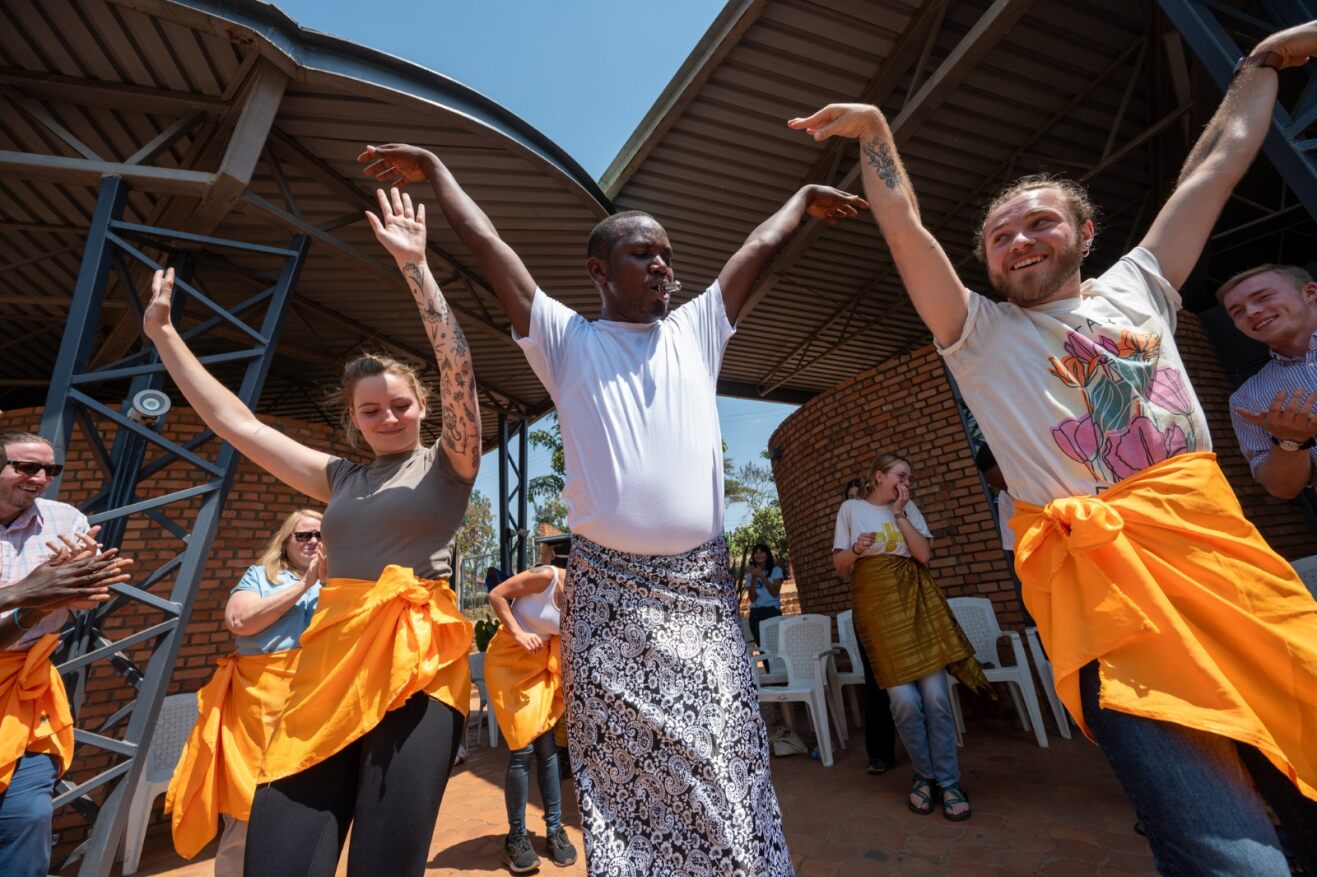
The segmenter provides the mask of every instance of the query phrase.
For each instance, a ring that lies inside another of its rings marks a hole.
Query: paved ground
[[[800,877],[824,877],[897,873],[904,875],[1055,875],[1073,877],[1155,874],[1145,841],[1133,831],[1134,816],[1096,748],[1082,740],[1053,739],[1049,749],[1040,749],[1006,719],[971,719],[961,759],[964,786],[972,797],[975,815],[966,823],[952,824],[937,814],[921,818],[904,809],[910,770],[905,762],[882,777],[863,772],[862,742],[854,735],[831,769],[802,755],[773,760],[774,778],[783,806],[787,836]],[[430,875],[508,873],[501,865],[501,846],[506,827],[501,789],[507,750],[481,747],[456,771],[448,787],[431,849]],[[186,864],[170,850],[167,836],[149,838],[139,874],[178,877],[211,877],[213,847]],[[582,848],[578,817],[568,784],[565,818],[572,841]],[[546,862],[541,875],[585,875],[583,864],[559,870]],[[542,815],[533,790],[528,824],[542,832]]]

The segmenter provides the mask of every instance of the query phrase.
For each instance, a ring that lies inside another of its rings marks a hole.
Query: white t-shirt
[[[667,318],[648,325],[586,319],[538,289],[532,305],[529,336],[514,336],[556,405],[565,455],[565,500],[570,529],[610,549],[639,554],[674,555],[693,549],[720,534],[723,528],[723,481],[721,436],[716,406],[716,381],[726,344],[734,332],[725,312],[721,290],[716,282],[708,290],[670,313]]]
[[[1189,382],[1173,338],[1180,295],[1162,275],[1154,255],[1137,247],[1099,277],[1083,282],[1081,296],[1025,309],[971,293],[968,314],[961,337],[941,352],[985,435],[1013,497],[1040,506],[1058,497],[1093,494],[1153,464],[1181,453],[1212,450],[1210,433],[1199,402]]]
[[[1015,534],[1009,523],[1015,512],[1015,505],[1014,500],[1008,491],[1004,490],[998,492],[996,500],[1000,538],[1004,551],[1014,551],[1015,545]]]
[[[559,587],[560,573],[558,567],[552,567],[552,579],[549,585],[541,592],[516,598],[511,605],[512,614],[523,630],[544,637],[560,635],[560,611],[556,599],[556,593]]]
[[[768,588],[755,581],[753,585],[754,598],[748,608],[780,608],[780,596],[774,596]],[[786,578],[781,566],[774,566],[767,576],[770,581],[781,582]]]
[[[850,549],[863,533],[874,533],[875,541],[864,556],[887,554],[911,557],[911,552],[898,526],[890,504],[876,505],[863,498],[855,498],[844,501],[838,512],[834,536],[834,550]],[[904,510],[915,530],[927,538],[932,538],[927,523],[912,500],[906,504]]]

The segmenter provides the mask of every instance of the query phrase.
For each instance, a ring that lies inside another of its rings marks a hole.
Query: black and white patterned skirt
[[[725,539],[720,537],[679,556],[645,556],[611,550],[575,534],[568,567],[561,636],[570,754],[585,836],[588,873],[594,877],[667,877],[775,877],[794,874],[782,829],[780,808],[770,778],[765,725],[760,717],[748,652],[740,631]]]

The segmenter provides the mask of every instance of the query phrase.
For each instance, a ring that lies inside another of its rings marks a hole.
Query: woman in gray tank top
[[[374,234],[395,260],[418,307],[437,360],[442,437],[425,447],[420,427],[428,411],[428,392],[413,368],[389,357],[361,356],[346,365],[342,382],[343,422],[349,443],[369,448],[369,463],[346,460],[300,443],[258,419],[196,359],[171,321],[174,269],[155,273],[143,327],[188,403],[215,433],[279,480],[327,505],[322,523],[326,544],[333,546],[318,611],[302,638],[302,651],[283,714],[267,748],[253,804],[245,861],[246,877],[332,876],[350,825],[354,832],[346,863],[349,875],[420,875],[425,869],[435,821],[468,707],[470,624],[461,617],[447,583],[452,538],[461,521],[480,460],[479,413],[468,343],[426,263],[425,211],[396,189],[378,192],[379,214],[366,213]],[[393,648],[369,648],[392,639]]]

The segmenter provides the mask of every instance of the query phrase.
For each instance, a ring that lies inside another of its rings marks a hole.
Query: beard
[[[989,280],[993,289],[1006,300],[1020,307],[1028,307],[1047,300],[1057,293],[1078,270],[1084,258],[1081,236],[1077,233],[1070,246],[1062,250],[1055,251],[1045,264],[1044,270],[1032,273],[1027,278],[1013,277],[1009,271],[1004,273],[989,270]]]

